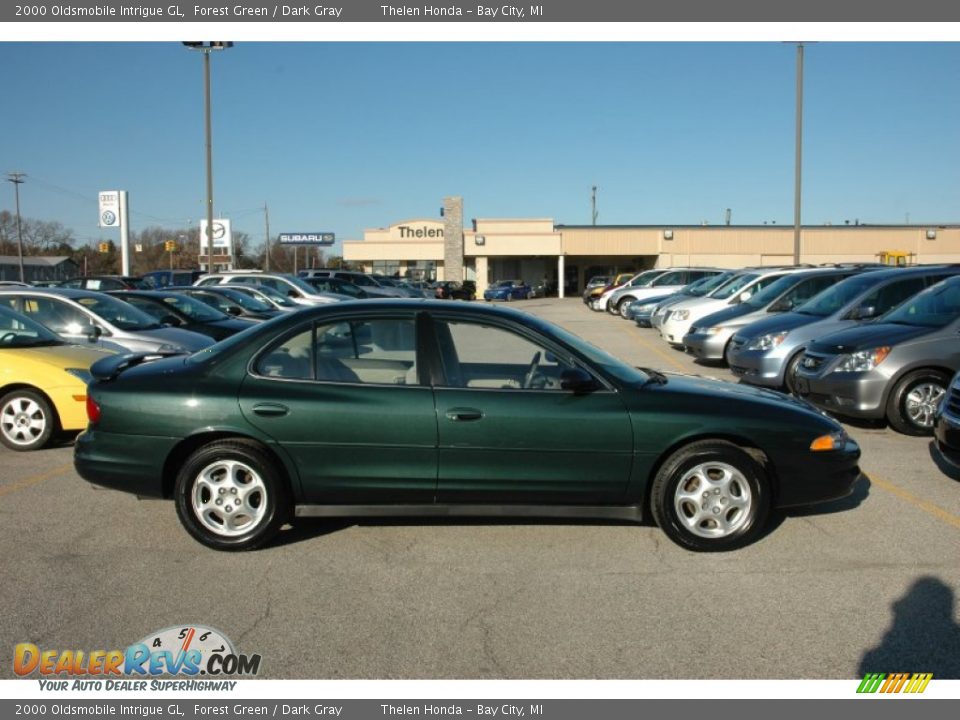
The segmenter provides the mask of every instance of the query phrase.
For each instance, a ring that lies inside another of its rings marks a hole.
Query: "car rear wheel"
[[[904,434],[916,436],[933,435],[933,418],[938,404],[946,392],[950,378],[944,373],[933,369],[915,371],[904,376],[896,385],[889,398],[886,411],[887,420],[894,429]]]
[[[276,463],[256,444],[240,440],[220,440],[201,447],[189,457],[177,476],[175,487],[175,499],[178,516],[185,529],[198,541],[214,549],[235,551],[256,549],[271,541],[290,514],[290,499],[285,478],[275,469]]]
[[[9,448],[16,451],[29,451],[41,448],[49,442],[56,428],[57,422],[56,416],[48,401],[37,391],[26,389],[19,389],[6,394],[0,401],[0,441]]]
[[[663,463],[654,481],[651,494],[652,513],[659,527],[677,544],[690,550],[704,552],[733,550],[753,542],[763,530],[769,513],[770,499],[769,481],[761,465],[744,450],[726,441],[707,440],[693,443],[677,450]]]

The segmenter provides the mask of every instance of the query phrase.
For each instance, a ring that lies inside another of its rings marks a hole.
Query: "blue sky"
[[[270,204],[271,231],[334,231],[339,239],[360,239],[364,230],[416,217],[436,217],[444,195],[463,195],[466,217],[550,217],[560,224],[588,224],[591,185],[597,184],[600,224],[720,224],[728,207],[735,225],[793,221],[795,46],[774,42],[730,43],[377,43],[245,42],[212,57],[215,208],[259,243],[264,239],[263,203]],[[28,173],[20,194],[23,216],[62,222],[83,242],[117,234],[96,228],[98,190],[128,189],[133,231],[150,226],[182,227],[205,214],[202,58],[175,42],[106,43],[0,42],[6,101],[0,136],[1,170]],[[815,43],[806,48],[803,221],[812,224],[827,222],[924,223],[960,221],[960,43]],[[0,208],[13,209],[12,186],[5,183]]]

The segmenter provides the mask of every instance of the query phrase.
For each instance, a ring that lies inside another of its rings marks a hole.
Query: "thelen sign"
[[[335,238],[335,234],[331,232],[306,232],[304,233],[280,233],[278,237],[281,245],[329,246],[334,244]]]

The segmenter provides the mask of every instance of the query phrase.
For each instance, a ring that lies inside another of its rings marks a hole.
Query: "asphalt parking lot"
[[[847,426],[862,448],[864,476],[852,498],[779,517],[761,541],[737,552],[709,555],[691,554],[670,543],[656,527],[604,522],[512,521],[299,521],[267,549],[252,553],[222,554],[197,544],[181,529],[172,504],[91,488],[74,473],[70,445],[27,454],[0,448],[0,544],[5,549],[0,582],[2,677],[11,677],[13,645],[30,641],[44,648],[107,649],[122,647],[164,627],[198,622],[222,630],[242,652],[262,654],[262,676],[278,678],[854,678],[866,672],[931,672],[938,678],[960,678],[960,481],[933,462],[930,439],[902,436],[884,427]],[[733,380],[726,368],[700,366],[647,331],[607,314],[592,312],[577,299],[521,301],[513,305],[560,324],[632,364]]]

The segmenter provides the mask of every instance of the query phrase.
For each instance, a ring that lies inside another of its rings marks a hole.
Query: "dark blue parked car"
[[[522,280],[501,280],[488,287],[484,292],[484,299],[488,301],[494,300],[509,301],[520,299],[527,299],[532,296],[533,289]]]

